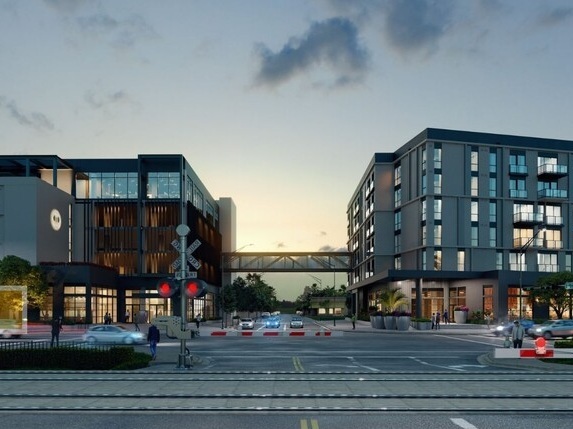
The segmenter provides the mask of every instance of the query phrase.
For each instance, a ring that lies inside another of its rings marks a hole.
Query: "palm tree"
[[[380,298],[380,302],[385,312],[391,313],[397,310],[403,306],[407,306],[409,302],[407,297],[401,290],[396,288],[397,289],[390,289],[382,291]]]

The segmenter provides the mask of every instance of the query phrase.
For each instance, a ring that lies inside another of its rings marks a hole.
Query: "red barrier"
[[[289,336],[305,336],[305,332],[303,331],[293,331],[289,333]]]
[[[520,357],[523,358],[549,358],[553,357],[554,351],[553,349],[546,349],[545,354],[541,354],[537,353],[535,349],[520,349]]]
[[[211,336],[226,336],[227,334],[227,332],[225,331],[213,331],[211,334]]]
[[[275,331],[273,332],[265,332],[264,331],[263,336],[279,336],[279,332]]]

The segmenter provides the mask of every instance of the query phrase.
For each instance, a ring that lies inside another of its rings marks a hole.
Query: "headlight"
[[[496,329],[498,331],[502,331],[503,330],[503,326],[497,326]]]

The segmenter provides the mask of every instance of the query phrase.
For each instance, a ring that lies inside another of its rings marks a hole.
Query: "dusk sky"
[[[64,158],[135,158],[139,154],[183,154],[214,197],[233,197],[238,213],[237,248],[252,243],[245,251],[316,251],[346,248],[346,210],[351,196],[375,152],[393,152],[427,127],[573,140],[573,1],[567,0],[207,0],[0,0],[0,146],[3,154],[54,154]],[[315,282],[308,274],[291,275],[283,286],[284,276],[263,276],[277,289],[279,299],[294,299],[305,285]],[[332,274],[323,276],[323,285],[332,284]],[[339,273],[336,285],[346,282]]]

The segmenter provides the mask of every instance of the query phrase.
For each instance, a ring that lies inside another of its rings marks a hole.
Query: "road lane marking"
[[[465,420],[460,418],[451,418],[450,420],[455,424],[465,429],[478,429],[478,428]]]
[[[310,429],[319,429],[318,421],[315,419],[310,419]],[[300,422],[300,429],[309,429],[308,421],[306,419],[302,419]]]
[[[295,357],[292,358],[292,361],[296,372],[304,372],[304,369],[301,362],[299,358],[295,356]]]

